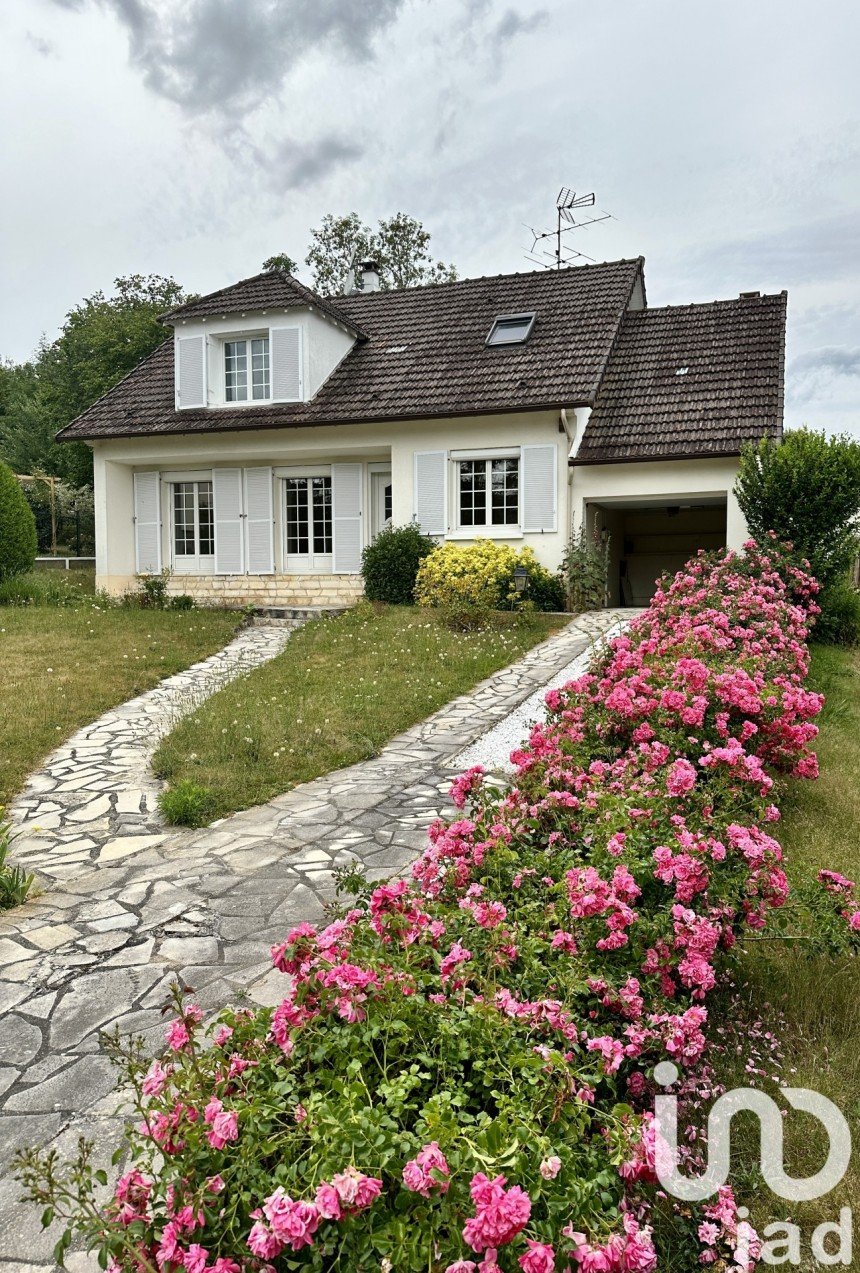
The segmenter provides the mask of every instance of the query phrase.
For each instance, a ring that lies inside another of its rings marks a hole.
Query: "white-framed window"
[[[520,460],[518,456],[459,459],[455,463],[457,526],[462,530],[490,527],[518,527],[520,522]]]
[[[224,381],[226,402],[243,402],[253,400],[270,400],[271,394],[269,336],[261,336],[224,341]]]
[[[215,540],[213,494],[212,480],[179,480],[170,483],[171,536],[172,566],[179,573],[212,573],[214,569]]]
[[[310,571],[331,572],[333,560],[333,526],[332,479],[330,474],[288,476],[284,478],[284,558],[287,571]]]

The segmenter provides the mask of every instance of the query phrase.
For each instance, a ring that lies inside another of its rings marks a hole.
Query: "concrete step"
[[[252,619],[253,625],[258,626],[284,625],[316,618],[334,616],[345,612],[351,607],[344,605],[340,606],[273,607],[261,608],[254,615]]]

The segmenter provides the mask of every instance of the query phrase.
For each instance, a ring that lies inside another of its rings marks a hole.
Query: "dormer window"
[[[271,398],[270,375],[269,337],[265,337],[224,341],[225,401],[232,402],[255,400],[267,400]]]
[[[497,316],[486,339],[487,346],[498,346],[524,343],[530,336],[534,325],[535,317],[535,312]]]

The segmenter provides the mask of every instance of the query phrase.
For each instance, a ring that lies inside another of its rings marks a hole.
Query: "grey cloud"
[[[506,44],[517,36],[531,33],[546,24],[549,16],[547,9],[536,10],[525,18],[513,9],[509,7],[493,30],[493,39],[498,44]]]
[[[790,396],[795,403],[805,403],[826,394],[838,378],[860,378],[860,347],[827,346],[807,351],[793,359],[789,367],[787,376]]]
[[[853,211],[751,235],[745,238],[736,237],[691,254],[688,261],[689,276],[711,278],[731,272],[751,280],[747,286],[788,287],[802,283],[844,279],[856,271],[856,262],[860,261],[860,219]]]
[[[56,48],[50,41],[28,30],[26,33],[26,40],[37,53],[44,57],[49,57],[56,54]]]
[[[294,66],[310,51],[324,45],[358,61],[371,59],[374,38],[395,20],[405,0],[375,0],[370,4],[347,0],[194,0],[176,0],[168,7],[160,0],[52,0],[61,7],[81,11],[89,1],[113,13],[128,31],[130,58],[152,90],[191,113],[222,112],[232,108],[256,106],[278,89]]]
[[[364,152],[364,146],[333,133],[309,142],[286,138],[270,149],[254,148],[256,168],[265,170],[267,183],[270,189],[279,193],[303,187],[321,179],[341,165],[359,159]]]

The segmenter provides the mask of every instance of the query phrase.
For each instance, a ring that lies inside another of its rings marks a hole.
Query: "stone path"
[[[53,881],[75,877],[91,862],[111,862],[164,839],[156,802],[162,786],[148,768],[160,740],[183,716],[230,681],[273,658],[283,650],[291,634],[303,621],[293,622],[246,627],[223,650],[169,678],[78,731],[48,758],[42,770],[32,776],[9,810],[16,834],[14,852],[17,861]]]
[[[505,718],[479,736],[475,741],[451,759],[452,767],[463,770],[480,764],[486,771],[500,773],[513,772],[514,768],[510,761],[510,753],[529,735],[532,725],[543,718],[546,692],[558,688],[577,678],[587,671],[589,664],[596,652],[593,646],[578,655],[529,696]],[[629,619],[623,619],[611,625],[600,637],[599,644],[603,644],[622,632],[629,625]]]
[[[582,616],[517,662],[391,741],[379,756],[305,784],[272,801],[197,832],[160,827],[150,800],[155,788],[138,763],[153,739],[129,724],[141,708],[164,725],[154,698],[145,696],[83,731],[91,741],[114,729],[106,763],[125,765],[140,796],[135,812],[120,812],[125,779],[112,772],[108,788],[59,789],[82,758],[70,755],[60,783],[40,792],[29,786],[19,807],[26,829],[26,860],[57,881],[57,886],[0,919],[0,1137],[0,1228],[0,1270],[9,1273],[49,1273],[55,1233],[41,1234],[36,1209],[20,1203],[20,1188],[8,1174],[9,1158],[18,1145],[50,1142],[68,1153],[81,1133],[97,1140],[100,1156],[107,1160],[120,1135],[111,1069],[100,1053],[98,1031],[116,1025],[158,1047],[164,1030],[160,1009],[176,977],[193,986],[203,1009],[214,1010],[245,995],[257,1003],[276,1003],[283,995],[283,977],[270,968],[268,950],[295,922],[320,919],[324,903],[334,895],[332,868],[359,860],[373,879],[401,871],[423,847],[429,820],[452,809],[447,797],[454,755],[503,718],[628,612],[612,611]],[[76,808],[93,812],[78,838],[90,844],[69,846]],[[66,1257],[69,1270],[90,1272],[96,1262],[81,1252]],[[165,699],[164,711],[177,712],[178,699]],[[38,833],[46,814],[58,820]],[[78,855],[54,864],[53,853]]]

